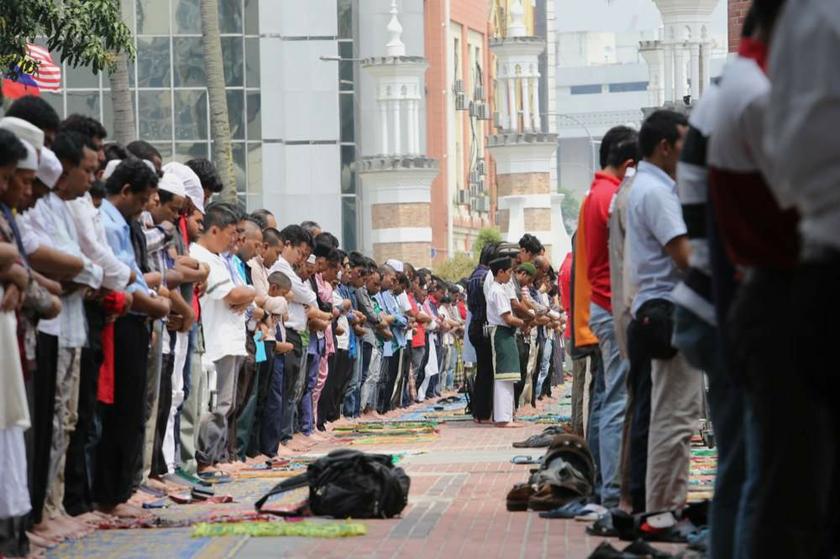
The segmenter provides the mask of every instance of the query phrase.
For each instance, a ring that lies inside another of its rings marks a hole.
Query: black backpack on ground
[[[410,480],[402,468],[393,466],[391,455],[369,454],[347,449],[337,449],[309,465],[306,473],[288,479],[278,484],[255,504],[258,511],[271,496],[309,485],[309,507],[313,515],[340,518],[390,518],[399,514],[407,504]]]

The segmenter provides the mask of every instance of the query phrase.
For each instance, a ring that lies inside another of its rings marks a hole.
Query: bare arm
[[[516,328],[521,328],[526,324],[522,320],[516,317],[511,313],[507,312],[501,317],[506,324],[511,327]]]
[[[232,307],[234,307],[251,304],[257,294],[253,288],[246,286],[240,286],[232,288],[224,298],[225,303]]]
[[[83,270],[84,266],[82,259],[59,251],[41,244],[33,253],[29,255],[29,261],[34,269],[52,278],[60,280],[69,280],[77,276]]]
[[[162,318],[168,315],[170,311],[170,300],[164,297],[153,297],[140,290],[133,292],[133,299],[131,308],[136,311],[147,314],[153,318]]]
[[[691,253],[691,246],[687,235],[681,235],[674,238],[665,245],[665,250],[680,269],[687,269],[689,266],[689,257]]]
[[[10,266],[16,262],[19,257],[19,253],[16,247],[13,244],[4,242],[0,244],[0,271],[4,271],[8,270]]]

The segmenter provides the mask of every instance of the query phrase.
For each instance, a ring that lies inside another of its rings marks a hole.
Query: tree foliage
[[[456,253],[453,257],[442,262],[434,267],[433,273],[437,276],[453,283],[465,277],[469,277],[476,265],[477,260],[467,253]]]
[[[576,231],[581,202],[572,191],[561,187],[559,192],[565,195],[561,204],[561,206],[564,224],[567,232],[570,236]]]
[[[498,229],[491,227],[487,227],[480,230],[473,245],[473,255],[476,261],[480,256],[481,252],[485,245],[492,243],[500,243],[502,240],[501,234]]]
[[[37,69],[37,64],[26,56],[26,45],[44,36],[50,52],[60,53],[61,60],[74,67],[82,65],[90,67],[95,74],[113,66],[118,53],[127,53],[132,59],[135,53],[130,30],[122,21],[119,0],[0,0],[0,67],[10,73],[16,65],[22,72],[31,73]]]

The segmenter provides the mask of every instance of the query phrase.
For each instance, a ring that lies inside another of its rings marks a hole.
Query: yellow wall
[[[535,36],[534,25],[534,12],[532,0],[492,0],[493,8],[491,16],[491,20],[494,36],[504,37],[506,32],[507,24],[509,21],[510,5],[515,2],[522,1],[524,16],[524,21],[528,36]]]

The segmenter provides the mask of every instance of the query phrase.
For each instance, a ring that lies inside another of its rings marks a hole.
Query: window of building
[[[337,5],[338,31],[338,49],[340,60],[338,64],[340,138],[341,222],[342,247],[348,251],[357,250],[357,200],[355,176],[352,166],[356,158],[356,147],[355,143],[356,133],[356,104],[354,86],[355,82],[356,62],[352,60],[356,56],[354,39],[355,29],[353,0],[338,0]]]
[[[648,86],[648,82],[625,82],[621,83],[613,83],[609,84],[609,92],[633,92],[646,91]]]
[[[198,0],[121,0],[129,13],[126,21],[134,35],[138,58],[129,67],[129,79],[134,107],[138,138],[149,141],[160,151],[164,159],[184,161],[196,157],[213,157],[210,139],[209,107],[201,41],[201,20]],[[261,202],[262,170],[261,159],[260,90],[258,0],[218,0],[227,99],[233,145],[234,168],[239,196],[252,209]],[[92,116],[102,121],[110,133],[113,129],[113,108],[108,74],[95,75],[87,68],[73,68],[65,65],[62,72],[65,77],[64,89],[58,92],[43,92],[43,97],[64,117],[75,112]]]
[[[579,85],[570,87],[570,91],[572,95],[597,94],[602,93],[602,85],[598,84],[592,84],[590,85]]]

